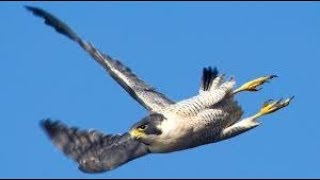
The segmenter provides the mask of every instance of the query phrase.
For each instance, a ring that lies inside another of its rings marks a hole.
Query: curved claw
[[[255,92],[259,91],[263,89],[264,88],[261,87],[257,88],[247,89],[247,91],[254,92]]]
[[[272,113],[281,109],[289,105],[289,104],[292,100],[295,97],[293,96],[289,98],[286,98],[284,101],[283,98],[279,99],[280,100],[275,101],[271,99],[270,99],[264,103],[258,114],[257,113],[256,117],[260,117],[260,116]]]
[[[286,99],[286,100],[283,101],[283,104],[287,105],[286,106],[293,100],[295,96],[291,96],[291,97]]]
[[[263,87],[258,87],[260,88],[257,88],[253,91],[259,91],[263,89]]]
[[[266,107],[268,104],[272,104],[270,103],[275,100],[272,99],[268,99],[267,102],[266,100],[262,106],[262,107]]]
[[[269,79],[277,78],[279,76],[275,75],[271,75],[270,74]]]
[[[270,76],[265,76],[255,79],[244,84],[233,92],[233,94],[235,94],[242,91],[249,91],[254,92],[258,91],[262,89],[261,86],[259,89],[258,87],[265,83],[270,81],[270,80],[279,76],[276,75],[268,75]]]
[[[268,78],[264,81],[267,83],[269,83],[271,79],[279,77],[276,75],[270,75],[265,78]]]

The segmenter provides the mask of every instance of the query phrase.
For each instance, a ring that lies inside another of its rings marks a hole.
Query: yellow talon
[[[258,91],[262,89],[262,88],[257,89],[259,88],[257,87],[267,82],[269,82],[269,80],[279,76],[275,75],[268,75],[270,76],[265,76],[255,79],[244,84],[233,92],[233,94],[235,94],[242,91]]]
[[[254,117],[255,119],[264,115],[272,113],[289,105],[290,101],[295,97],[293,96],[284,100],[281,99],[277,101],[269,100],[263,104],[262,108],[260,110]]]

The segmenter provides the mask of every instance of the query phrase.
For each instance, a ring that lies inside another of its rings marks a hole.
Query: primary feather
[[[73,127],[68,127],[62,123],[58,121],[53,121],[49,119],[41,121],[41,126],[48,136],[61,151],[66,155],[70,157],[74,160],[79,163],[79,169],[84,172],[91,173],[95,173],[107,171],[119,166],[136,158],[140,157],[149,153],[146,145],[134,139],[133,140],[127,132],[121,135],[110,135],[99,132],[95,130],[89,131],[85,130],[81,130],[77,128]]]
[[[237,101],[234,98],[234,91],[235,79],[224,80],[224,75],[220,75],[216,67],[212,69],[212,67],[203,68],[200,87],[197,95],[177,102],[171,100],[151,86],[142,80],[121,62],[101,52],[90,43],[79,37],[70,27],[53,15],[39,8],[26,6],[27,10],[31,11],[35,15],[44,19],[46,24],[52,27],[58,32],[64,35],[79,45],[97,62],[109,73],[114,80],[122,86],[125,91],[145,108],[149,111],[149,114],[141,120],[133,124],[129,131],[120,135],[105,134],[95,130],[83,130],[73,127],[69,127],[61,122],[48,119],[41,121],[41,127],[56,146],[67,156],[77,162],[81,171],[88,173],[93,173],[104,172],[113,169],[130,161],[146,155],[150,153],[165,153],[192,148],[230,138],[247,131],[259,125],[254,115],[239,122],[243,112]],[[275,103],[275,108],[269,103],[266,104],[267,110],[263,109],[265,114],[275,111],[289,104],[290,99]],[[259,80],[255,80],[255,85],[258,85]],[[269,79],[265,77],[263,80]]]

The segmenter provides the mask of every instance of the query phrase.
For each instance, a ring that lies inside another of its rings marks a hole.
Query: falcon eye
[[[138,128],[139,130],[143,130],[146,129],[147,125],[140,125]]]

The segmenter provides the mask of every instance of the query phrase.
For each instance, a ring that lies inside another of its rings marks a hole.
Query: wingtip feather
[[[29,11],[33,13],[34,15],[42,18],[45,20],[45,24],[52,27],[58,32],[79,43],[81,42],[81,40],[78,36],[71,28],[58,18],[56,17],[52,14],[40,8],[32,6],[25,5],[24,7]]]

